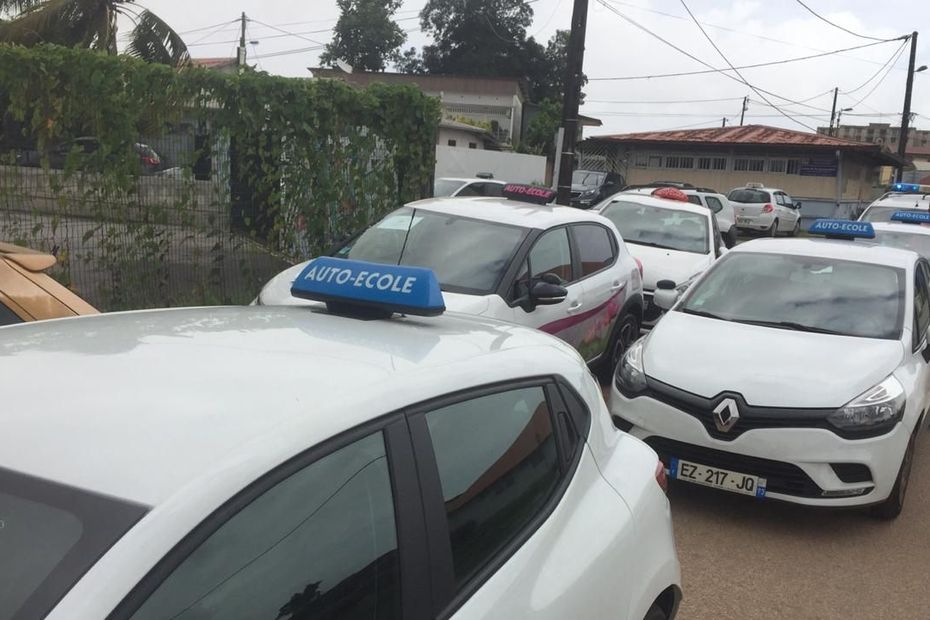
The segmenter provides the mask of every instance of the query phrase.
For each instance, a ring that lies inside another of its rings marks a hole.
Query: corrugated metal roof
[[[829,147],[874,150],[876,145],[836,138],[823,135],[761,125],[741,126],[619,134],[591,137],[591,141],[685,143],[704,143],[734,145],[773,145]]]

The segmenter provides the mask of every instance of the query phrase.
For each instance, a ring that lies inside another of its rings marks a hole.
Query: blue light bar
[[[444,313],[445,307],[439,282],[432,270],[419,267],[389,265],[329,257],[319,257],[309,262],[293,283],[291,290],[293,296],[316,301],[326,302],[331,311],[388,316],[394,312],[413,315],[434,316]]]
[[[895,183],[890,186],[890,191],[908,193],[921,193],[921,187],[919,184],[903,183]]]
[[[917,224],[930,224],[930,212],[909,210],[911,211],[903,211],[897,211],[891,216],[891,220],[897,222]]]
[[[822,235],[833,238],[851,239],[860,238],[873,239],[875,236],[874,228],[870,222],[845,220],[823,219],[818,219],[809,227],[808,232],[813,235]]]

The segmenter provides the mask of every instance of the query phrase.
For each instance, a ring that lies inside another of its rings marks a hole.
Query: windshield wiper
[[[652,247],[663,249],[673,250],[677,250],[677,248],[653,242],[642,241],[632,240],[626,238],[622,239],[627,243]]]
[[[681,312],[692,315],[725,321],[729,321],[733,320],[710,312],[699,310],[685,308],[680,310]]]
[[[792,330],[797,331],[835,335],[849,335],[842,332],[790,321],[776,321],[754,320],[742,320],[734,319],[735,322],[761,326]]]

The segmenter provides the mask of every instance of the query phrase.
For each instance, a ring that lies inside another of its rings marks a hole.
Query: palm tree
[[[116,54],[117,16],[124,15],[134,23],[126,51],[129,55],[148,61],[180,67],[189,63],[190,57],[186,46],[180,36],[158,16],[148,10],[137,7],[134,0],[0,0],[0,18],[8,14],[9,20],[0,19],[0,43],[10,43],[31,46],[43,43],[94,49]]]

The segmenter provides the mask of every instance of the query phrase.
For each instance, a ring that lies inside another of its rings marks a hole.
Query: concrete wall
[[[455,140],[456,143],[454,148],[463,148],[468,149],[470,143],[476,144],[476,149],[480,150],[484,150],[484,141],[482,137],[471,132],[455,129],[440,127],[438,134],[437,144],[441,146],[450,147],[449,140]]]
[[[435,177],[473,177],[480,173],[491,173],[495,179],[512,182],[527,183],[544,183],[546,176],[546,158],[541,156],[444,146],[444,144],[438,144],[436,150]]]

